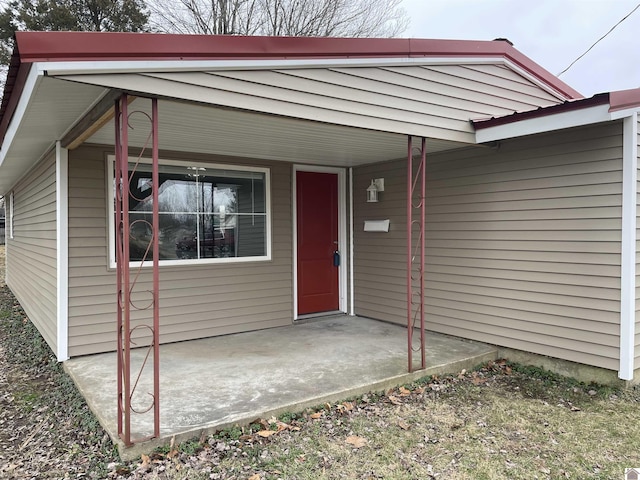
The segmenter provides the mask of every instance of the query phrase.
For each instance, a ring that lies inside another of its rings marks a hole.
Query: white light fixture
[[[367,202],[372,203],[378,202],[378,193],[384,191],[384,178],[380,178],[376,179],[372,179],[370,185],[367,189]]]

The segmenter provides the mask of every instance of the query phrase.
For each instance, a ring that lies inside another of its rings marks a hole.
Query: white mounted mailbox
[[[389,232],[390,220],[388,219],[384,220],[364,220],[364,232]]]

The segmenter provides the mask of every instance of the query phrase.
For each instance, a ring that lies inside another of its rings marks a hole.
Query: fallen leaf
[[[142,454],[141,457],[142,462],[141,467],[142,469],[147,468],[150,464],[150,458],[148,455]]]
[[[398,389],[400,396],[409,396],[411,393],[411,391],[406,388],[402,386]]]
[[[177,449],[175,449],[175,436],[172,436],[169,449],[169,453],[167,454],[167,458],[170,459],[176,456],[178,453]]]
[[[291,426],[283,422],[279,421],[276,422],[277,426],[277,432],[280,432],[284,430],[290,430],[291,428]]]
[[[276,431],[270,430],[262,430],[256,433],[260,436],[266,438],[267,438],[277,433]]]
[[[321,412],[316,412],[312,414],[309,416],[313,419],[317,419],[321,418],[323,413]]]
[[[419,387],[415,389],[414,392],[415,393],[419,395],[425,392],[425,387]]]
[[[570,410],[574,412],[581,411],[581,409],[580,408],[573,405],[571,405]]]
[[[398,426],[404,430],[408,430],[411,428],[409,424],[403,420],[399,420],[398,422]]]
[[[350,411],[351,411],[355,408],[354,407],[353,403],[349,402],[344,402],[342,405],[344,406],[345,410]]]
[[[348,436],[346,439],[346,443],[350,444],[351,445],[355,448],[360,448],[366,445],[367,441],[365,438],[357,436],[351,435],[353,436]]]
[[[402,405],[402,402],[398,400],[399,399],[392,395],[388,395],[388,397],[387,397],[392,404],[397,405]]]
[[[259,474],[256,474],[252,475],[252,476],[247,479],[249,480],[261,480],[261,478]]]

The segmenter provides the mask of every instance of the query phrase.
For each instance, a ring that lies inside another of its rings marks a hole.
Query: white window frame
[[[270,169],[264,167],[198,162],[159,159],[159,165],[183,166],[224,169],[235,171],[259,172],[265,174],[265,217],[266,255],[260,256],[195,259],[185,259],[159,260],[159,266],[181,266],[190,267],[199,265],[222,264],[272,261],[272,224],[271,201],[271,188]],[[108,222],[108,229],[109,263],[111,268],[116,268],[115,241],[115,200],[114,196],[115,166],[115,156],[110,154],[107,158],[107,188],[108,204],[107,208]],[[129,265],[133,266],[152,267],[154,262],[150,261],[143,262],[132,260]],[[137,162],[151,164],[153,160],[146,158],[129,157],[129,163]]]

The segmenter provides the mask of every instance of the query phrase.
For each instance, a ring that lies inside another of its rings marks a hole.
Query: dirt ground
[[[33,478],[104,478],[107,474],[107,465],[117,459],[110,441],[95,420],[73,384],[55,361],[50,350],[32,325],[4,282],[5,248],[1,245],[0,250],[0,478],[12,479]]]

